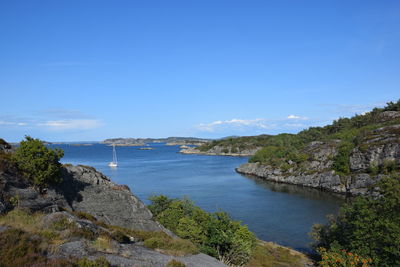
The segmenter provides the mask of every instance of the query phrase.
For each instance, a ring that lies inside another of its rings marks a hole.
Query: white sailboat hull
[[[117,167],[118,166],[117,163],[113,162],[110,162],[108,165],[108,166],[113,167]]]

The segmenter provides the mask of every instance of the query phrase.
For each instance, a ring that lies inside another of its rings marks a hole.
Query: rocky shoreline
[[[279,169],[273,169],[268,166],[262,165],[258,163],[246,163],[234,169],[241,174],[254,176],[269,181],[289,184],[314,188],[328,191],[341,194],[356,195],[364,195],[373,194],[377,190],[372,186],[384,176],[379,175],[374,178],[367,174],[358,174],[351,179],[350,177],[341,177],[331,170],[320,173],[315,173],[311,174],[301,173],[293,175],[286,175]],[[346,179],[346,183],[342,181]]]
[[[227,149],[219,146],[214,146],[214,147],[206,151],[201,151],[196,147],[194,147],[184,148],[179,151],[179,153],[186,154],[210,155],[215,156],[227,156],[244,157],[253,156],[260,148],[251,149],[247,149],[236,152],[232,152],[232,150],[231,149]]]
[[[308,144],[301,152],[308,155],[308,160],[300,164],[292,162],[288,162],[289,168],[284,170],[279,168],[258,163],[246,163],[236,168],[236,172],[246,175],[253,175],[266,180],[275,182],[291,184],[316,188],[342,194],[357,195],[373,195],[377,191],[374,185],[385,176],[385,168],[394,168],[400,164],[400,137],[399,135],[400,125],[393,125],[380,128],[369,132],[351,152],[349,159],[349,165],[350,173],[346,175],[336,173],[333,169],[334,159],[338,153],[341,142],[338,140],[333,140],[325,142],[315,141]],[[382,169],[377,173],[373,170],[378,168]]]

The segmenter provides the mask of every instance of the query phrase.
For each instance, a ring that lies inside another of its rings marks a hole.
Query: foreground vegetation
[[[44,213],[31,213],[19,209],[15,209],[0,217],[0,226],[7,226],[6,230],[0,233],[0,266],[4,267],[13,266],[24,266],[38,264],[34,266],[77,266],[82,267],[101,266],[109,266],[109,263],[103,258],[99,258],[94,261],[89,260],[85,258],[81,259],[76,258],[66,259],[50,259],[48,256],[55,252],[59,245],[78,239],[83,240],[95,251],[110,253],[115,253],[117,249],[116,243],[131,243],[133,239],[136,242],[143,242],[144,246],[168,255],[181,256],[192,254],[196,254],[199,252],[196,246],[188,240],[184,240],[179,238],[173,238],[162,232],[139,231],[106,224],[97,220],[89,214],[80,212],[70,214],[76,218],[89,220],[104,230],[97,232],[82,227],[69,217],[64,214],[59,214],[48,223],[49,220]]]
[[[359,197],[349,204],[343,206],[339,212],[338,217],[332,217],[329,224],[325,225],[315,225],[312,234],[316,241],[315,246],[321,255],[321,266],[328,266],[400,266],[400,176],[385,177],[378,185],[380,189],[380,197]]]
[[[231,266],[284,266],[287,264],[291,266],[300,266],[300,262],[304,261],[306,257],[294,253],[288,249],[271,244],[257,241],[255,235],[248,230],[247,226],[242,225],[238,222],[231,219],[227,213],[223,212],[208,213],[193,204],[193,202],[187,199],[170,199],[164,195],[150,197],[152,202],[149,208],[159,222],[179,236],[179,237],[187,239],[196,244],[200,251],[216,258]]]
[[[248,262],[252,251],[256,244],[256,237],[247,228],[238,222],[231,220],[227,213],[222,212],[208,213],[196,206],[189,199],[171,199],[162,195],[160,196],[154,196],[149,199],[153,202],[148,207],[159,222],[182,238],[188,239],[198,246],[201,252],[205,253],[219,259],[225,263],[240,266]]]

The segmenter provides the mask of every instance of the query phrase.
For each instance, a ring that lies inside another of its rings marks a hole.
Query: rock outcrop
[[[132,229],[151,231],[166,231],[163,227],[152,219],[152,215],[143,202],[133,195],[127,186],[115,184],[106,176],[91,167],[78,165],[79,166],[68,166],[63,169],[63,182],[55,189],[62,193],[71,208],[76,211],[80,211],[92,214],[97,219],[106,223]]]
[[[0,203],[0,210],[5,211],[13,207],[12,202],[19,207],[27,209],[33,212],[39,211],[48,212],[54,212],[62,209],[90,213],[97,219],[106,223],[136,230],[155,231],[163,231],[169,234],[172,234],[158,223],[152,219],[152,215],[143,202],[133,195],[127,186],[115,184],[110,179],[91,167],[78,165],[79,166],[65,166],[62,171],[63,181],[60,185],[47,189],[45,193],[41,194],[22,178],[18,178],[17,173],[12,171],[0,173],[0,190],[1,194]]]
[[[301,152],[308,155],[308,160],[300,165],[290,161],[288,163],[290,167],[284,170],[270,166],[257,163],[247,163],[235,168],[237,172],[247,175],[254,175],[267,180],[271,181],[305,186],[322,189],[338,193],[344,193],[354,195],[374,194],[376,191],[374,184],[386,175],[380,171],[375,173],[374,168],[385,171],[385,168],[400,165],[400,125],[391,125],[374,130],[366,133],[355,148],[350,153],[349,162],[350,174],[346,175],[336,173],[333,169],[334,158],[338,153],[338,149],[340,145],[340,140],[335,140],[328,142],[312,142],[304,148]],[[400,112],[385,112],[385,118],[388,116],[397,118]]]

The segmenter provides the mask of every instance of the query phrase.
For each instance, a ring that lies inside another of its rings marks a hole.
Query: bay
[[[179,153],[179,146],[168,146],[157,142],[149,145],[154,150],[141,150],[137,147],[117,147],[118,163],[118,168],[111,168],[107,165],[112,159],[112,148],[103,144],[94,144],[90,146],[77,146],[65,144],[50,146],[63,149],[65,153],[62,163],[80,164],[92,166],[112,179],[116,183],[128,185],[133,193],[148,205],[148,196],[163,194],[173,198],[189,197],[197,205],[206,210],[211,212],[223,210],[229,213],[233,219],[241,221],[262,240],[270,241],[302,251],[311,252],[309,233],[313,224],[327,222],[326,215],[336,213],[339,207],[344,201],[342,197],[335,194],[298,186],[268,182],[252,177],[247,177],[236,173],[234,169],[241,164],[247,162],[248,158],[244,157],[211,156],[197,155],[184,155]]]

